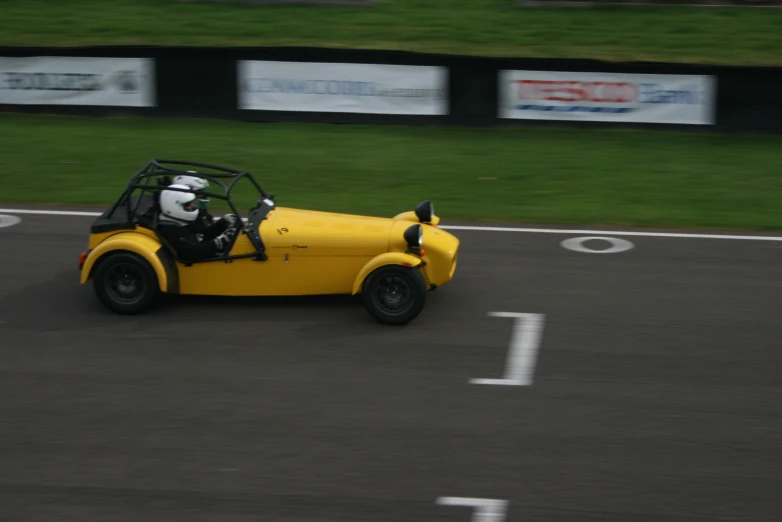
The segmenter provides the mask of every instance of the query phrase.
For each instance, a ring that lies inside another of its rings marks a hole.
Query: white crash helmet
[[[173,180],[173,184],[181,185],[185,185],[196,191],[206,190],[209,186],[208,180],[194,176],[184,175],[178,175]],[[208,207],[209,199],[206,195],[197,194],[198,201],[200,208],[205,210]],[[187,171],[190,172],[196,173],[193,171]]]
[[[176,190],[165,190],[161,192],[159,201],[161,212],[163,217],[180,221],[192,222],[197,218],[199,211],[196,195],[191,192],[183,192]],[[188,190],[192,190],[190,186],[185,185],[171,184],[169,188]]]

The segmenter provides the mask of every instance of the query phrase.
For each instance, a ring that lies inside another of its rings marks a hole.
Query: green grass
[[[742,64],[782,64],[782,12],[777,9],[678,7],[520,8],[511,0],[385,0],[377,7],[260,6],[183,2],[168,0],[0,0],[0,45],[99,45],[103,44],[232,45],[302,45],[403,50],[507,56],[599,58],[609,60],[660,60],[667,61]]]
[[[154,156],[230,165],[254,173],[264,188],[276,194],[280,205],[332,211],[387,216],[410,209],[419,201],[430,198],[443,218],[521,222],[761,229],[782,229],[782,136],[727,136],[627,130],[515,129],[482,129],[239,123],[223,121],[64,117],[3,114],[0,120],[2,202],[31,203],[107,205],[115,199],[131,175]]]

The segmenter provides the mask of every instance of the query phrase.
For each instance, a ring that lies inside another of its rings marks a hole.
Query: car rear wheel
[[[95,291],[100,301],[108,308],[117,313],[124,314],[134,314],[149,308],[158,296],[159,292],[158,284],[156,275],[149,263],[139,256],[129,252],[113,253],[100,261],[95,273],[94,282]]]
[[[419,270],[394,265],[379,268],[367,278],[362,291],[362,298],[365,305],[370,314],[382,323],[392,325],[403,325],[415,318],[423,310],[427,296],[427,287],[425,279]]]

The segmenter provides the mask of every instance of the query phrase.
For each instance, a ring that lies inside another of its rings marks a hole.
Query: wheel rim
[[[385,313],[391,315],[399,315],[404,313],[414,304],[414,294],[413,289],[409,281],[405,278],[394,275],[390,275],[382,278],[378,281],[373,297],[374,304]]]
[[[143,296],[144,291],[141,271],[136,266],[126,263],[114,265],[107,273],[106,287],[109,294],[115,301],[127,304],[131,304],[140,300]]]

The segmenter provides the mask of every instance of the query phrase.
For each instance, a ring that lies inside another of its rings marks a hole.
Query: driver
[[[229,214],[224,215],[215,225],[215,219],[208,211],[209,197],[202,193],[210,186],[206,179],[193,176],[183,175],[178,175],[173,180],[173,184],[180,185],[184,185],[190,188],[196,193],[198,205],[200,210],[193,224],[193,228],[202,233],[214,226],[221,232],[228,228],[236,225],[237,220],[236,216]]]
[[[196,221],[200,211],[195,193],[175,190],[163,190],[160,195],[160,204],[161,212],[158,228],[161,234],[176,252],[180,259],[194,262],[213,257],[219,254],[227,253],[237,232],[236,224],[230,225],[226,222],[224,226],[214,223],[205,225]],[[192,190],[190,186],[172,184],[168,188],[188,190]]]

